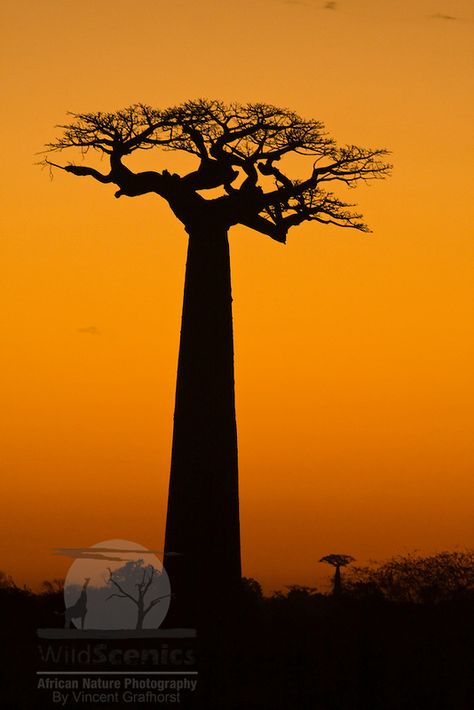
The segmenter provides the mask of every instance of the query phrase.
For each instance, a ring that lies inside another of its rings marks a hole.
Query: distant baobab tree
[[[327,563],[335,567],[335,572],[333,582],[333,595],[338,596],[342,591],[342,581],[340,568],[348,565],[356,559],[351,556],[342,554],[334,554],[334,553],[323,557],[318,561]]]
[[[178,367],[165,547],[166,566],[176,598],[173,605],[182,625],[200,616],[218,615],[219,604],[224,611],[238,593],[241,578],[236,421],[235,417],[232,306],[228,234],[230,227],[240,224],[283,244],[290,229],[307,221],[368,232],[360,214],[329,189],[333,185],[355,187],[358,183],[387,176],[386,150],[361,148],[354,145],[338,147],[319,120],[306,120],[289,110],[260,103],[239,105],[200,99],[162,111],[140,103],[114,113],[74,113],[58,139],[46,146],[46,154],[76,148],[82,155],[94,152],[107,159],[105,171],[84,163],[60,165],[45,157],[43,164],[77,176],[90,177],[104,185],[116,185],[115,197],[134,197],[151,193],[163,198],[189,234]],[[163,170],[132,171],[125,163],[134,153],[154,149],[181,151],[195,157],[197,168],[183,175]],[[304,179],[294,178],[284,159],[294,156],[309,164]],[[172,558],[166,555],[171,551],[181,553]]]

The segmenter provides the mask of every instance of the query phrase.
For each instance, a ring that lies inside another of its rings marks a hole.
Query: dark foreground
[[[322,710],[472,710],[474,706],[474,596],[469,592],[449,599],[411,603],[390,600],[377,593],[346,592],[339,598],[317,594],[308,589],[294,588],[287,593],[263,599],[255,586],[247,585],[235,624],[215,630],[205,639],[170,640],[166,644],[166,653],[184,643],[197,664],[172,666],[200,672],[198,690],[194,693],[181,692],[180,703],[129,697],[126,701],[96,703],[101,708],[153,708],[164,707],[230,710],[252,709],[261,710],[305,709]],[[95,667],[87,657],[83,663],[65,663],[65,657],[56,665],[42,661],[38,652],[37,627],[61,627],[61,593],[52,591],[38,595],[13,587],[0,588],[1,654],[1,678],[0,707],[6,710],[34,710],[38,708],[61,707],[59,700],[53,703],[51,691],[37,689],[38,669],[115,669],[131,671],[172,667],[136,663],[136,654],[122,655],[131,647],[137,649],[137,640],[110,640],[114,650],[112,661]],[[93,703],[74,703],[70,697],[65,707],[94,707]],[[84,649],[86,641],[70,640],[68,648]]]

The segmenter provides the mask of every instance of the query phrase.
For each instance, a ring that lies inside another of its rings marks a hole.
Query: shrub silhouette
[[[242,583],[254,603],[247,605],[231,638],[224,631],[216,646],[199,655],[200,691],[190,706],[198,710],[285,710],[289,708],[311,708],[317,710],[426,710],[467,710],[473,707],[472,669],[474,661],[474,598],[469,590],[474,572],[474,554],[468,553],[444,553],[434,566],[443,577],[454,577],[448,570],[457,569],[457,581],[435,605],[421,594],[415,603],[400,602],[407,596],[393,598],[366,595],[353,580],[359,573],[352,570],[345,575],[345,593],[335,601],[332,594],[319,594],[310,588],[294,585],[269,597],[260,596],[258,582],[252,579]],[[46,707],[45,696],[37,692],[35,672],[38,668],[36,627],[44,622],[43,602],[46,595],[33,593],[13,585],[0,588],[0,618],[2,631],[0,705],[11,710],[41,710]],[[419,585],[415,577],[408,576],[403,583]],[[371,570],[377,572],[393,561],[388,561]],[[200,682],[210,678],[209,685]]]
[[[353,568],[346,581],[346,588],[356,595],[368,591],[374,594],[378,594],[391,601],[422,604],[454,600],[464,598],[474,598],[474,549],[465,551],[443,552],[426,557],[414,555],[396,557],[374,568],[367,567]]]

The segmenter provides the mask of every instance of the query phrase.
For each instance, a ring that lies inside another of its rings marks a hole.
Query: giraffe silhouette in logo
[[[81,593],[76,603],[65,610],[65,628],[70,628],[72,619],[81,618],[81,629],[84,630],[84,622],[87,612],[87,587],[90,581],[90,578],[85,578]]]

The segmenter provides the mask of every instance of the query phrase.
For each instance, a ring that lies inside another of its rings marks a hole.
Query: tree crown
[[[348,565],[356,559],[350,555],[340,554],[335,554],[333,553],[323,557],[318,561],[324,562],[336,567],[342,567]]]
[[[354,205],[344,201],[331,192],[329,183],[339,183],[354,188],[358,183],[388,176],[391,167],[386,161],[387,151],[383,149],[366,149],[351,145],[338,147],[320,121],[303,119],[294,112],[262,103],[240,104],[200,99],[161,111],[144,104],[136,104],[115,113],[72,113],[72,122],[59,126],[63,134],[54,142],[47,144],[45,154],[77,147],[84,156],[91,150],[107,155],[111,168],[107,174],[85,165],[57,165],[48,156],[41,162],[79,176],[89,176],[101,182],[118,185],[115,197],[134,196],[152,192],[166,199],[175,213],[187,227],[200,220],[218,220],[227,227],[240,223],[284,243],[291,227],[310,221],[368,231],[361,214],[353,210]],[[167,170],[134,172],[123,163],[123,158],[139,150],[155,149],[182,151],[194,155],[199,161],[197,169],[184,175],[170,174]],[[292,154],[304,157],[312,164],[304,180],[290,177],[288,159]],[[217,197],[206,192],[216,188],[222,193]]]

